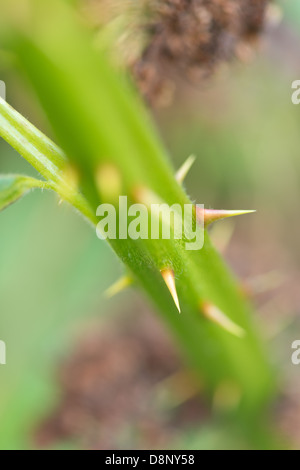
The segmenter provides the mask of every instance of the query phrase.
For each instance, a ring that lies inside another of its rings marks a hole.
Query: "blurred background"
[[[0,367],[0,447],[6,449],[31,447],[107,449],[142,448],[236,448],[244,446],[234,432],[228,433],[225,424],[215,423],[214,410],[209,410],[180,358],[174,345],[144,298],[132,289],[108,301],[103,292],[122,275],[123,269],[108,245],[98,240],[93,230],[65,204],[59,205],[55,194],[33,192],[19,203],[0,214],[0,338],[6,342],[8,367]],[[300,255],[300,215],[298,207],[300,196],[300,108],[291,104],[291,83],[300,77],[300,6],[298,0],[287,0],[279,4],[283,18],[266,27],[257,51],[246,62],[222,66],[213,77],[198,86],[180,82],[173,102],[169,107],[152,111],[160,132],[176,168],[192,153],[198,158],[186,181],[187,190],[192,199],[211,208],[234,209],[257,209],[256,214],[214,226],[211,230],[212,239],[241,281],[241,288],[250,295],[264,334],[269,339],[273,362],[280,369],[281,394],[273,412],[274,425],[295,447],[299,447],[300,431],[299,368],[291,365],[291,343],[300,337],[299,305]],[[35,98],[9,59],[2,53],[0,64],[0,79],[7,83],[7,101],[49,135],[49,130]],[[0,141],[0,172],[34,174],[34,170],[4,143]]]

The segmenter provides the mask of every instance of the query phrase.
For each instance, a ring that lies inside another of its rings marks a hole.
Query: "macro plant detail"
[[[252,312],[252,308],[239,283],[212,244],[209,233],[210,226],[227,218],[256,212],[251,210],[222,210],[197,207],[185,188],[185,178],[195,162],[195,156],[188,157],[177,172],[173,167],[143,99],[152,104],[163,103],[170,98],[175,86],[171,79],[174,69],[178,75],[194,82],[213,73],[221,61],[244,57],[263,25],[268,2],[244,0],[239,4],[231,0],[195,0],[143,1],[140,6],[115,4],[120,16],[105,27],[94,15],[94,26],[99,28],[96,41],[94,31],[79,19],[73,7],[64,1],[29,0],[23,3],[26,13],[18,22],[12,13],[16,1],[6,2],[0,20],[0,45],[14,58],[36,95],[53,133],[55,143],[0,97],[0,136],[37,170],[41,178],[10,174],[0,176],[0,210],[5,209],[33,189],[57,192],[59,202],[71,205],[95,230],[99,221],[97,215],[98,204],[111,204],[122,218],[118,203],[119,196],[126,196],[130,204],[142,204],[149,206],[160,201],[168,206],[194,204],[194,224],[203,225],[204,247],[193,252],[186,249],[184,240],[168,239],[152,239],[108,238],[109,244],[126,268],[126,275],[105,292],[109,298],[127,288],[140,287],[152,301],[160,317],[172,335],[205,392],[208,402],[212,404],[227,383],[237,391],[235,404],[225,399],[222,413],[235,423],[251,446],[273,446],[273,437],[262,425],[269,404],[276,394],[276,378]],[[143,50],[132,46],[134,31],[142,38]],[[94,2],[86,2],[83,8],[87,18],[91,17]],[[127,37],[123,30],[134,17],[133,33]],[[104,2],[108,18],[112,15],[110,8],[113,1]],[[124,55],[116,65],[115,57],[119,46]],[[126,46],[133,56],[126,57]],[[126,39],[115,43],[123,35]]]
[[[144,1],[144,9],[150,12],[144,21],[147,34],[144,49],[134,64],[134,71],[142,92],[150,102],[162,103],[171,96],[174,86],[171,77],[175,69],[177,74],[184,76],[192,82],[199,82],[203,77],[211,75],[216,68],[223,62],[231,59],[236,56],[246,62],[249,55],[249,46],[257,39],[257,34],[261,31],[266,15],[268,0],[244,0],[237,2],[230,0],[213,0],[208,2],[201,0],[171,0],[166,2]]]

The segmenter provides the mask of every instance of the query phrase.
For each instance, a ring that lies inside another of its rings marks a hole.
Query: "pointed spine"
[[[99,196],[106,202],[115,203],[118,199],[122,192],[122,178],[120,173],[117,167],[110,163],[106,163],[99,166],[96,171],[96,184]]]
[[[175,177],[176,179],[179,184],[183,184],[184,181],[189,172],[193,165],[196,159],[197,158],[193,155],[187,158],[187,159],[179,169],[176,173]]]
[[[241,338],[245,337],[246,333],[244,329],[239,326],[235,323],[216,306],[209,302],[205,302],[201,304],[201,309],[205,317],[228,332],[237,337]]]
[[[212,223],[223,219],[236,216],[243,215],[256,212],[255,210],[224,210],[204,209],[200,206],[196,206],[196,211],[197,219],[199,223],[203,223],[204,221],[204,226],[206,227]]]
[[[109,299],[115,296],[123,291],[132,285],[133,283],[132,279],[128,276],[123,276],[104,292],[104,296]]]
[[[175,277],[174,271],[170,269],[162,269],[161,272],[163,278],[174,301],[175,304],[179,312],[181,314],[181,310],[177,292],[176,288]]]

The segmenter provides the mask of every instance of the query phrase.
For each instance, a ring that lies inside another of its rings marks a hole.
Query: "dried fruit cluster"
[[[162,94],[166,92],[167,86],[178,71],[190,80],[196,80],[212,72],[217,64],[223,60],[228,60],[235,56],[243,57],[246,53],[245,45],[251,43],[263,26],[268,0],[148,0],[151,15],[146,26],[148,34],[148,44],[141,57],[134,65],[134,73],[142,92],[150,102],[161,98]]]

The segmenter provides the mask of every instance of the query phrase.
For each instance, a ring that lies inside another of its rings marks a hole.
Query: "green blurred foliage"
[[[0,215],[0,310],[0,339],[6,340],[8,367],[0,367],[0,448],[22,448],[29,444],[30,432],[36,423],[59,397],[53,379],[53,368],[68,349],[87,315],[91,317],[108,312],[110,307],[101,300],[101,291],[116,277],[118,263],[109,248],[98,240],[92,230],[66,206],[59,206],[55,195],[36,192]],[[282,239],[298,257],[300,252],[295,251],[300,226],[298,218],[294,216],[300,196],[299,158],[300,140],[299,130],[300,110],[290,104],[290,77],[280,73],[276,66],[268,64],[265,59],[245,69],[231,71],[230,76],[200,92],[197,106],[185,106],[185,113],[163,112],[160,118],[163,135],[178,166],[191,152],[199,156],[196,165],[187,180],[188,192],[199,202],[212,207],[233,208],[257,208],[260,222],[267,219],[270,212],[274,212],[282,227]],[[199,434],[195,431],[180,441],[181,448],[213,448],[233,445],[226,430],[204,428]],[[0,171],[24,173],[35,176],[35,172],[9,148],[1,143]],[[300,6],[297,0],[290,0],[287,15],[300,19]],[[32,113],[43,123],[35,107]],[[24,107],[30,110],[25,96]],[[11,75],[6,70],[4,77]]]
[[[278,3],[282,9],[283,12],[286,19],[287,18],[293,25],[293,23],[298,26],[300,26],[300,4],[298,0],[279,0]]]
[[[198,156],[194,171],[188,176],[187,185],[193,197],[209,206],[231,205],[234,209],[237,204],[242,207],[262,206],[266,209],[275,205],[279,209],[288,211],[280,215],[290,217],[288,210],[296,204],[300,189],[300,162],[299,158],[300,138],[298,130],[298,122],[300,118],[300,109],[291,104],[291,82],[288,76],[282,75],[263,59],[244,70],[231,71],[229,76],[207,87],[205,92],[198,93],[197,110],[193,105],[186,107],[183,113],[172,119],[166,112],[163,123],[168,145],[179,163],[185,154],[193,153]]]
[[[0,448],[5,449],[15,448],[19,449],[30,445],[30,431],[58,396],[52,375],[54,365],[70,346],[84,324],[89,318],[100,317],[109,312],[109,307],[102,297],[102,291],[117,277],[118,263],[114,255],[107,245],[97,239],[93,231],[68,206],[58,205],[57,197],[53,194],[38,191],[29,195],[19,203],[0,214],[0,286],[1,310],[0,325],[1,339],[7,343],[7,365],[0,368],[0,413],[1,417],[0,436]],[[13,167],[15,156],[7,146],[1,145],[0,171]],[[18,171],[25,166],[19,158]]]
[[[195,92],[191,95],[197,104],[197,108],[188,100],[182,107],[182,113],[164,112],[161,121],[162,131],[172,154],[179,165],[185,155],[193,153],[198,157],[194,167],[186,181],[186,186],[191,197],[207,207],[233,209],[245,208],[258,210],[252,222],[252,236],[258,245],[268,243],[269,230],[276,230],[276,238],[298,267],[300,262],[300,252],[298,243],[300,232],[300,223],[298,215],[298,203],[300,196],[300,135],[299,131],[300,107],[291,103],[291,82],[298,78],[291,69],[280,70],[280,61],[276,64],[267,61],[267,57],[262,57],[247,67],[233,67],[228,74],[205,86],[203,91]],[[238,224],[240,234],[247,230],[248,220],[241,218]],[[258,233],[267,235],[259,239]],[[275,262],[273,268],[281,268]]]

